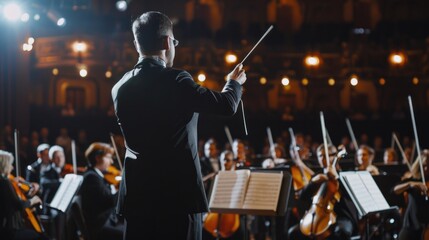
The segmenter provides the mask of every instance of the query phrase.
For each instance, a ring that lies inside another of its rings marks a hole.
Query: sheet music
[[[361,179],[364,185],[367,189],[369,193],[372,197],[373,199],[373,203],[377,206],[377,210],[386,209],[390,207],[379,188],[370,173],[366,171],[362,172],[360,172],[359,176]]]
[[[364,215],[368,213],[382,210],[390,207],[376,184],[369,172],[365,171],[358,172],[345,172],[340,174],[346,181],[350,189],[361,209]]]
[[[50,207],[53,208],[57,209],[63,212],[65,212],[70,204],[74,195],[75,195],[78,189],[83,181],[83,176],[81,176],[73,174],[67,174],[64,179],[50,204]]]
[[[251,175],[245,199],[243,209],[254,209],[269,210],[276,211],[282,182],[283,176],[282,172],[276,173],[271,173],[253,172]]]
[[[242,208],[243,204],[248,181],[249,180],[250,172],[249,170],[238,170],[236,171],[220,171],[215,178],[214,186],[211,197],[210,202],[210,208]]]

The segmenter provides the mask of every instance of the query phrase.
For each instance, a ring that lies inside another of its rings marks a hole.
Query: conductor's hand
[[[246,77],[245,71],[242,64],[238,64],[231,73],[228,74],[227,77],[228,80],[234,80],[241,84],[242,85],[246,82],[247,78]]]

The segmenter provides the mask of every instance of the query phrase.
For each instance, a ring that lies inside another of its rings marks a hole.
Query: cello
[[[203,228],[210,233],[210,234],[218,239],[227,238],[233,235],[237,231],[240,226],[240,214],[225,214],[209,212],[205,217],[203,223]],[[233,142],[232,137],[229,131],[229,128],[225,126],[225,132],[227,136],[228,140],[232,147]],[[235,170],[233,168],[231,171]]]
[[[312,205],[308,211],[304,215],[300,222],[300,231],[306,236],[312,237],[316,239],[324,239],[331,234],[330,227],[336,223],[336,215],[334,211],[335,202],[338,202],[340,197],[338,191],[339,189],[338,174],[336,170],[336,164],[339,156],[345,153],[345,149],[342,149],[334,159],[331,165],[326,136],[326,130],[322,111],[320,114],[324,144],[325,166],[326,164],[325,173],[326,180],[321,184],[317,192],[313,197]]]

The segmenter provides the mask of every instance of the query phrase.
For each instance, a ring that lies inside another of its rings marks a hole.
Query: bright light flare
[[[66,19],[62,17],[58,19],[56,23],[58,25],[56,26],[63,27],[66,25]]]
[[[79,73],[81,77],[86,77],[88,73],[88,71],[84,68],[82,69],[80,69]]]
[[[356,86],[358,84],[358,80],[357,76],[353,75],[350,80],[350,84],[353,86]]]
[[[314,56],[310,55],[305,58],[305,64],[309,67],[315,67],[319,66],[320,62],[320,58],[318,56]]]
[[[397,53],[391,53],[389,57],[389,60],[392,65],[398,65],[396,66],[403,65],[405,62],[405,56],[404,54],[400,52],[395,52]]]
[[[290,82],[289,78],[285,77],[283,77],[281,81],[281,82],[283,86],[287,86],[291,83]]]
[[[203,82],[206,80],[206,75],[204,73],[200,73],[197,77],[198,81]]]
[[[31,51],[33,49],[33,45],[31,44],[24,43],[22,48],[24,52],[25,51]]]
[[[116,2],[116,6],[117,10],[118,10],[122,12],[126,11],[128,7],[128,5],[127,1],[124,0],[120,0]]]
[[[335,79],[333,78],[329,78],[328,81],[328,85],[330,86],[334,86],[335,84]]]
[[[237,56],[234,54],[230,53],[225,56],[225,61],[230,64],[238,62],[237,61]]]
[[[107,78],[111,78],[112,76],[112,71],[111,70],[107,70],[105,73],[105,77]]]
[[[75,53],[76,52],[85,52],[87,49],[87,44],[84,42],[79,42],[77,41],[73,43],[72,47]]]
[[[30,15],[27,13],[23,13],[25,14],[22,14],[20,18],[22,22],[28,22],[30,18]]]
[[[261,85],[265,85],[267,82],[267,78],[265,77],[261,77],[259,80],[259,81]]]
[[[22,14],[22,12],[21,8],[18,4],[14,3],[10,3],[6,5],[5,5],[3,9],[3,13],[5,17],[8,21],[16,21],[21,18]]]

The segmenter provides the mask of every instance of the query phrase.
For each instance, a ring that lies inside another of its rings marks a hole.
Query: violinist
[[[398,164],[398,157],[394,149],[392,148],[386,148],[383,155],[383,163],[386,165],[393,165]]]
[[[428,239],[429,213],[428,189],[429,169],[428,164],[429,154],[429,150],[422,151],[422,158],[423,172],[427,183],[423,183],[421,173],[419,160],[416,160],[413,164],[411,170],[411,177],[404,180],[399,184],[394,187],[395,194],[402,194],[407,191],[408,195],[408,202],[404,216],[403,223],[398,240],[419,239]]]
[[[250,167],[251,163],[247,158],[246,147],[245,142],[240,139],[235,139],[233,142],[232,150],[234,154],[234,159],[236,163],[236,168],[238,169],[242,168],[246,168]]]
[[[64,150],[60,145],[51,146],[48,152],[48,155],[51,160],[50,168],[42,173],[40,177],[40,183],[43,190],[42,197],[44,203],[50,203],[59,187],[63,178],[62,172],[65,165],[65,155]]]
[[[84,175],[84,179],[81,186],[80,193],[82,197],[82,209],[86,223],[90,226],[89,233],[92,239],[106,239],[117,240],[122,239],[124,228],[123,223],[115,216],[114,209],[117,199],[116,189],[104,179],[104,174],[113,162],[114,149],[109,144],[98,142],[96,142],[91,144],[85,153],[85,155],[89,163],[89,168]]]
[[[13,155],[8,152],[0,150],[0,222],[0,235],[2,239],[29,239],[33,240],[44,239],[48,239],[47,237],[25,226],[25,220],[23,216],[24,209],[42,203],[40,198],[38,196],[34,196],[27,200],[20,199],[15,191],[11,181],[8,177],[11,173],[13,169],[13,164],[14,159]]]
[[[368,171],[372,175],[379,175],[380,173],[377,167],[372,164],[372,163],[374,159],[375,153],[374,149],[366,145],[360,145],[357,152],[357,157],[358,163],[361,163],[359,167],[358,166],[358,170],[364,170]]]
[[[320,166],[325,169],[325,173],[316,175],[312,177],[308,185],[302,191],[297,205],[300,216],[305,216],[305,212],[311,208],[315,204],[320,204],[314,202],[318,192],[323,183],[326,183],[327,192],[328,191],[332,193],[332,198],[328,200],[334,205],[333,212],[331,212],[335,218],[334,222],[328,229],[322,239],[337,239],[341,240],[350,239],[357,231],[358,218],[356,209],[352,202],[339,186],[337,170],[338,172],[339,168],[338,165],[332,167],[337,151],[336,147],[332,145],[328,145],[328,149],[330,161],[329,168],[326,170],[327,164],[324,146],[322,143],[317,149],[317,156]],[[301,223],[291,227],[289,230],[289,239],[311,239],[302,232],[300,224],[304,222],[301,219]]]

